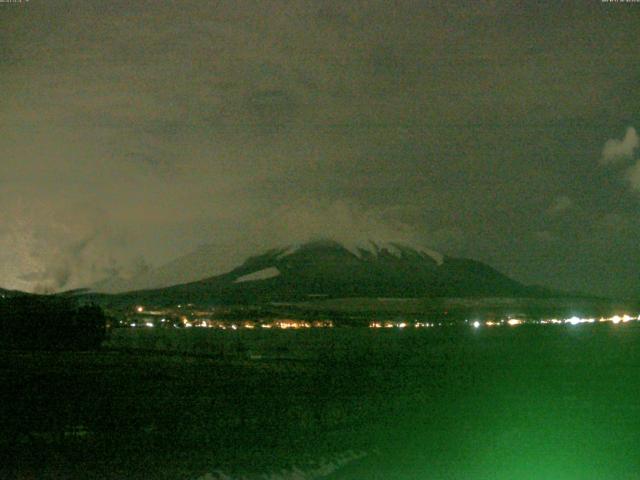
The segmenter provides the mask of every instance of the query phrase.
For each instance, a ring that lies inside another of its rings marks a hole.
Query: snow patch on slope
[[[415,247],[393,242],[378,242],[369,240],[365,242],[339,242],[337,243],[357,257],[361,259],[366,255],[371,255],[376,257],[384,250],[397,258],[401,258],[404,250],[412,251],[426,258],[432,259],[437,265],[441,265],[444,261],[444,255],[436,251],[422,247]],[[282,251],[276,258],[279,260],[295,253],[302,248],[306,244],[295,244],[282,249]]]
[[[375,256],[379,255],[381,251],[385,250],[397,258],[401,258],[403,254],[403,250],[411,250],[420,254],[425,258],[431,258],[437,265],[441,265],[444,260],[444,256],[440,253],[430,249],[418,247],[418,248],[392,242],[383,242],[367,241],[369,242],[361,243],[346,244],[343,246],[358,257],[362,259],[362,253],[366,252]]]
[[[302,245],[300,244],[295,244],[282,249],[282,251],[275,258],[279,260],[296,252],[300,249]]]
[[[239,277],[233,283],[239,283],[251,281],[262,280],[266,279],[273,278],[280,275],[280,271],[274,267],[271,267]]]
[[[442,265],[444,261],[444,256],[442,253],[429,249],[424,248],[417,250],[421,253],[431,258],[435,261],[438,266]]]

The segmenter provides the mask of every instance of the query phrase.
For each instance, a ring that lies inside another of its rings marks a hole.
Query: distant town
[[[563,318],[535,318],[524,316],[507,316],[503,318],[484,319],[464,318],[442,318],[438,321],[426,321],[414,318],[387,318],[364,321],[362,316],[351,316],[350,319],[360,321],[343,323],[328,319],[303,319],[278,316],[276,312],[257,306],[226,306],[202,308],[190,303],[166,307],[159,307],[140,305],[128,309],[109,312],[112,328],[205,328],[225,330],[332,328],[338,326],[364,326],[374,329],[416,329],[466,325],[474,329],[498,327],[502,326],[513,327],[521,325],[571,325],[605,323],[617,324],[640,321],[640,315],[632,315],[624,313],[609,316],[591,317],[574,316]]]
[[[253,329],[259,328],[268,329],[330,328],[334,327],[334,322],[328,319],[318,320],[304,320],[288,318],[273,318],[268,312],[264,312],[258,307],[218,307],[205,309],[191,304],[179,304],[175,306],[158,308],[139,305],[126,311],[110,312],[112,320],[112,327],[139,328],[211,328],[224,330]]]

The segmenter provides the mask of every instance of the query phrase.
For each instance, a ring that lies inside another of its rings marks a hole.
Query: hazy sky
[[[394,239],[424,244],[450,255],[471,257],[486,262],[521,281],[603,294],[636,295],[640,294],[640,90],[640,3],[603,3],[599,0],[565,1],[254,1],[33,0],[0,5],[0,287],[28,289],[79,287],[115,273],[126,275],[162,263],[204,244],[275,245],[317,237]]]

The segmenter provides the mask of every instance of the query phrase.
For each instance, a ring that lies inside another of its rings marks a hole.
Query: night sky
[[[396,240],[429,246],[446,254],[478,258],[520,281],[605,295],[636,296],[640,293],[640,90],[640,3],[509,1],[319,1],[315,2],[34,0],[11,3],[3,1],[0,8],[0,287],[30,290],[58,290],[88,285],[109,275],[130,275],[187,253],[203,244],[235,245],[242,252],[316,238]]]

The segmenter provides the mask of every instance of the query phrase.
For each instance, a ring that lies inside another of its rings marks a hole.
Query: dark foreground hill
[[[79,305],[74,299],[57,296],[27,295],[26,294],[0,298],[0,347],[12,349],[86,349],[97,348],[104,340],[106,336],[106,317],[98,306],[84,305]]]

